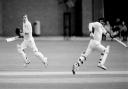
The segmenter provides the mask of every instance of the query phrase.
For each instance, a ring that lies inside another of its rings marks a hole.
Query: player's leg
[[[110,46],[107,46],[102,54],[104,55],[101,55],[101,59],[100,63],[103,64],[105,64],[105,62],[109,53],[109,50]]]
[[[99,60],[100,60],[98,64],[98,68],[99,67],[105,70],[108,68],[104,66],[106,65],[104,65],[107,58],[109,51],[109,47],[111,46],[104,47],[103,45],[99,44],[98,47],[98,49],[102,51],[101,55]]]
[[[83,54],[85,54],[84,51],[78,59],[77,62],[73,64],[73,66],[72,71],[74,75],[75,73],[84,62],[86,60],[86,56]]]
[[[89,44],[87,50],[81,54],[81,55],[78,59],[76,63],[73,64],[73,66],[72,71],[74,75],[75,73],[84,62],[89,54],[91,53],[92,49],[90,45],[92,44]],[[91,43],[91,42],[90,41],[90,43]]]
[[[32,49],[33,49],[34,54],[38,57],[45,66],[46,68],[48,64],[47,63],[47,57],[46,57],[38,50],[37,46],[36,46],[34,41],[33,40],[31,44],[30,44]]]
[[[28,65],[30,62],[30,61],[26,55],[25,51],[24,50],[26,47],[25,42],[21,42],[23,43],[21,45],[17,44],[17,49],[18,51],[22,56],[24,60],[25,64],[25,67],[27,63]]]
[[[46,68],[48,64],[47,61],[47,57],[43,57],[45,56],[39,51],[34,51],[35,54],[38,58],[39,56],[39,58],[41,61],[45,66]]]

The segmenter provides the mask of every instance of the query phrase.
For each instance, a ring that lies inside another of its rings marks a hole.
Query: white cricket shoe
[[[46,69],[48,65],[47,57],[44,57],[43,60],[44,60],[43,63]]]
[[[79,70],[79,68],[78,63],[74,63],[76,64],[73,64],[72,71],[73,75],[75,75],[77,70]]]
[[[28,63],[29,65],[31,61],[27,58],[26,59],[26,60],[24,64],[25,67],[27,67]]]
[[[98,67],[104,70],[107,70],[107,66],[106,68],[103,64],[99,63],[97,67]]]
[[[76,73],[75,65],[73,65],[72,70],[73,75],[77,74]]]

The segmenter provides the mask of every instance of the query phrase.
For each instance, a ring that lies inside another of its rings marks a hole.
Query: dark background
[[[63,0],[20,0],[0,0],[0,36],[13,36],[15,35],[15,31],[14,31],[16,27],[22,27],[22,15],[27,14],[28,14],[30,20],[32,24],[36,21],[40,21],[41,25],[41,31],[40,36],[63,36],[64,34],[64,26],[63,22],[64,22],[63,16],[66,11],[65,12],[65,8],[64,4],[60,4],[57,2],[61,1],[65,1]],[[70,21],[71,21],[70,26],[70,35],[73,36],[88,36],[89,32],[88,31],[88,23],[92,21],[96,21],[99,18],[104,17],[112,22],[116,20],[114,19],[117,18],[117,17],[123,19],[127,22],[128,21],[127,18],[127,2],[123,0],[122,1],[102,0],[72,0],[75,1],[75,6],[71,8],[70,9],[71,16]],[[66,1],[68,0],[64,0]]]
[[[117,1],[113,0],[109,1],[111,0],[104,0],[104,10],[105,18],[106,18],[112,22],[114,22],[116,18],[120,18],[120,19],[125,21],[128,22],[127,19],[128,21],[128,17],[127,8],[128,4],[127,4],[126,0],[115,0]]]

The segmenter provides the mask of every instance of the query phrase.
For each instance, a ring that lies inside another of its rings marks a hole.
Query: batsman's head
[[[26,22],[28,19],[28,17],[26,13],[23,17],[23,22]]]
[[[99,22],[103,25],[105,24],[105,22],[104,18],[99,18],[98,21]]]

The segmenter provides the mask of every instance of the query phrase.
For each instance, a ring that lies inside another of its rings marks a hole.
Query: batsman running
[[[75,74],[77,70],[78,70],[82,63],[83,65],[84,61],[86,61],[87,58],[90,53],[95,50],[100,51],[101,53],[98,65],[99,68],[106,70],[108,68],[104,66],[106,65],[104,65],[108,54],[109,52],[109,47],[110,47],[109,45],[106,47],[101,44],[102,36],[102,34],[104,34],[108,37],[110,36],[105,29],[102,24],[103,24],[103,21],[99,20],[95,22],[89,23],[89,27],[90,37],[91,39],[86,50],[86,51],[83,52],[80,57],[79,57],[77,62],[73,64],[72,73]]]
[[[30,21],[29,22],[28,17],[29,16],[25,15],[23,17],[23,31],[22,32],[20,31],[19,35],[21,35],[19,36],[23,38],[23,42],[19,45],[18,43],[17,45],[18,51],[22,56],[24,60],[25,64],[25,66],[30,63],[30,61],[26,55],[25,50],[27,47],[33,48],[32,49],[34,53],[41,61],[44,65],[46,68],[47,64],[47,57],[44,57],[44,56],[38,49],[35,43],[34,39],[32,35],[32,27]],[[18,34],[19,31],[15,32]]]

